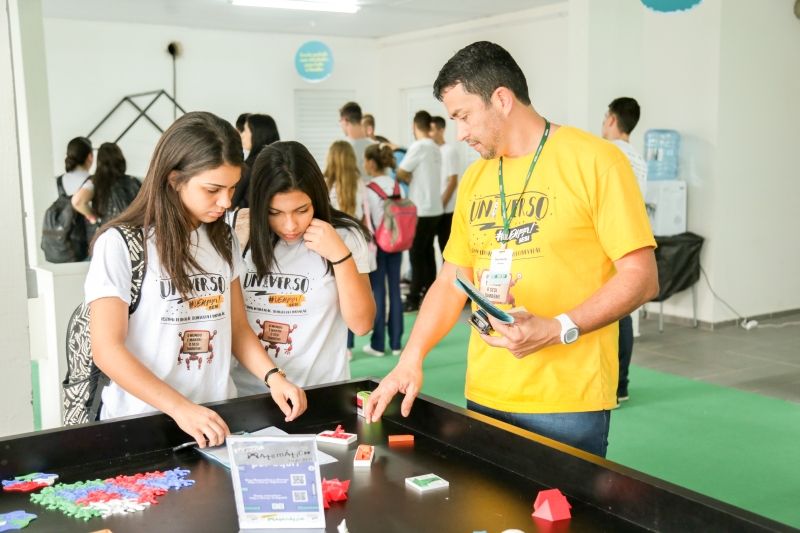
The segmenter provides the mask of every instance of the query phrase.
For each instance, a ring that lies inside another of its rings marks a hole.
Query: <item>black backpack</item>
[[[104,224],[116,218],[124,212],[130,205],[136,197],[141,187],[141,183],[137,179],[126,175],[117,178],[110,190],[108,201],[104,204],[104,214],[93,224],[87,220],[85,223],[87,242],[91,242],[96,231]]]
[[[71,197],[67,195],[63,185],[62,175],[57,180],[58,198],[45,212],[42,236],[41,247],[44,252],[46,260],[52,263],[82,262],[88,255],[88,243],[86,229],[85,217],[74,209],[71,202]]]
[[[67,355],[67,374],[62,384],[63,390],[63,425],[76,425],[98,420],[100,411],[102,390],[110,383],[110,379],[94,364],[91,347],[90,330],[90,306],[83,302],[72,314],[68,326],[66,351]],[[142,286],[146,270],[145,265],[144,240],[142,230],[137,228],[115,227],[122,234],[129,251],[132,271],[131,288],[131,302],[129,308],[129,316],[135,312],[140,300]]]

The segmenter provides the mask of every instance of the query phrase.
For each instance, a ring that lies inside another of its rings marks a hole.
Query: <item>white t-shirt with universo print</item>
[[[138,307],[129,319],[126,348],[158,377],[195,404],[236,398],[236,390],[230,377],[231,335],[230,286],[243,272],[240,246],[234,234],[232,244],[233,266],[229,265],[213,247],[203,223],[191,236],[192,252],[202,271],[191,276],[195,292],[186,300],[182,299],[167,274],[161,271],[154,235],[147,239],[147,265]],[[108,229],[97,239],[85,284],[85,299],[87,303],[106,297],[117,297],[130,305],[131,281],[131,265],[128,249],[121,234],[116,229]],[[156,411],[151,406],[128,393],[113,382],[103,391],[101,420]]]
[[[259,279],[249,249],[244,257],[245,271],[241,280],[248,321],[261,340],[268,355],[286,374],[289,381],[299,386],[308,386],[350,379],[350,371],[346,353],[347,333],[348,329],[340,310],[340,298],[335,278],[327,272],[327,262],[320,256],[306,247],[303,240],[290,244],[280,239],[275,249],[277,267],[274,273]],[[337,232],[353,255],[359,273],[370,273],[368,244],[361,234],[346,228],[337,228]],[[232,375],[240,397],[269,391],[260,377],[256,378],[234,360],[232,367]]]

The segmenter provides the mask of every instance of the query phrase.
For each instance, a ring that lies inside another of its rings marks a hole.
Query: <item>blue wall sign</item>
[[[702,0],[642,0],[642,3],[648,8],[655,11],[667,13],[670,12],[676,12],[688,10],[693,8],[700,4]]]
[[[334,58],[331,49],[324,43],[317,41],[311,41],[304,44],[298,49],[295,59],[295,64],[298,74],[305,80],[313,83],[320,82],[326,79],[331,75],[334,64]]]

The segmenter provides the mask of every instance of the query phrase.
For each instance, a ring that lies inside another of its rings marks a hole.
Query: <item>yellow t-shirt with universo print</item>
[[[503,158],[503,172],[508,214],[518,210],[511,223],[508,248],[514,250],[508,304],[498,306],[506,310],[522,306],[531,313],[548,318],[568,312],[589,298],[615,274],[614,261],[637,249],[656,246],[642,196],[628,159],[615,145],[576,128],[562,126],[549,136],[524,194],[523,185],[534,154],[515,159]],[[548,413],[597,411],[615,407],[618,376],[618,323],[584,335],[571,345],[555,345],[518,360],[507,350],[488,346],[474,330],[470,338],[465,396],[470,400],[494,409],[520,413]],[[448,262],[473,269],[475,286],[479,286],[482,272],[490,267],[491,251],[499,248],[503,229],[502,211],[499,206],[498,159],[477,161],[466,171],[459,186],[451,235],[443,255]]]

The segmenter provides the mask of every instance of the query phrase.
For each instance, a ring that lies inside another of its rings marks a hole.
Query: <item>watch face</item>
[[[579,335],[579,332],[577,328],[573,328],[568,330],[565,334],[565,340],[567,344],[568,344],[572,343],[576,341]]]

